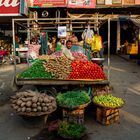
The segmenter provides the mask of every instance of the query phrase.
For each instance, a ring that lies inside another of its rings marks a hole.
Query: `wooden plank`
[[[16,79],[16,84],[19,85],[86,85],[101,84],[109,84],[109,81],[107,80],[102,80],[98,81],[92,80],[62,80],[56,79],[58,80],[50,79],[52,80],[48,79]]]

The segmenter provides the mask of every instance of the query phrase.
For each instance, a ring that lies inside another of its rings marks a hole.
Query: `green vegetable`
[[[82,125],[74,123],[66,122],[67,121],[62,121],[59,126],[58,130],[58,134],[60,134],[62,136],[74,138],[80,138],[81,134],[83,134],[85,131],[85,127]]]
[[[50,79],[54,77],[53,76],[50,72],[45,71],[45,69],[43,65],[43,60],[36,60],[32,66],[25,71],[19,75],[19,78],[46,78]]]
[[[68,92],[60,94],[58,94],[57,98],[56,96],[57,103],[61,106],[63,106],[71,108],[77,107],[86,103],[90,102],[90,98],[86,92],[84,91],[68,91]]]
[[[93,99],[93,102],[107,107],[118,107],[123,105],[124,103],[124,101],[120,98],[114,96],[110,94],[106,95],[95,96]]]

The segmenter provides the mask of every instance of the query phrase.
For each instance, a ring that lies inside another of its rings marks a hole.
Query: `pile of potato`
[[[54,97],[46,95],[47,94],[41,93],[36,92],[29,90],[28,91],[20,92],[15,95],[11,97],[12,105],[12,107],[17,111],[15,112],[22,113],[39,113],[44,112],[48,113],[54,111],[56,108],[56,101]]]

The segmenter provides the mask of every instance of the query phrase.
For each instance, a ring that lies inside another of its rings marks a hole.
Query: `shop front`
[[[27,1],[25,0],[12,0],[14,1],[8,0],[3,0],[5,1],[0,1],[0,45],[1,59],[1,64],[4,61],[9,60],[10,54],[14,53],[13,52],[12,47],[12,18],[18,18],[27,17],[28,15],[28,8]],[[25,33],[23,37],[22,30],[22,28],[19,28],[18,24],[16,27],[16,36],[18,37],[18,41],[17,44],[22,43],[24,42],[23,38],[27,38],[25,37]],[[2,59],[6,57],[7,58],[6,60],[2,60]]]

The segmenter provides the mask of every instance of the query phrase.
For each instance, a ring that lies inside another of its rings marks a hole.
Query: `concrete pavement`
[[[94,118],[93,119],[93,114],[94,113],[90,112],[87,114],[85,114],[85,123],[88,130],[88,135],[87,140],[139,140],[140,138],[140,66],[134,63],[125,60],[117,56],[112,56],[111,59],[111,77],[110,82],[114,89],[113,94],[124,99],[126,103],[124,107],[121,109],[120,114],[121,118],[120,119],[120,124],[116,123],[108,126],[104,126],[96,122]],[[9,96],[13,94],[12,88],[13,70],[13,66],[4,67],[0,66],[0,122],[0,140],[26,140],[31,138],[29,137],[36,135],[43,127],[43,123],[42,121],[31,124],[15,114],[13,112],[8,101],[9,101]],[[19,65],[18,67],[18,71],[19,71],[26,66],[23,65]],[[107,67],[105,65],[105,71]]]

